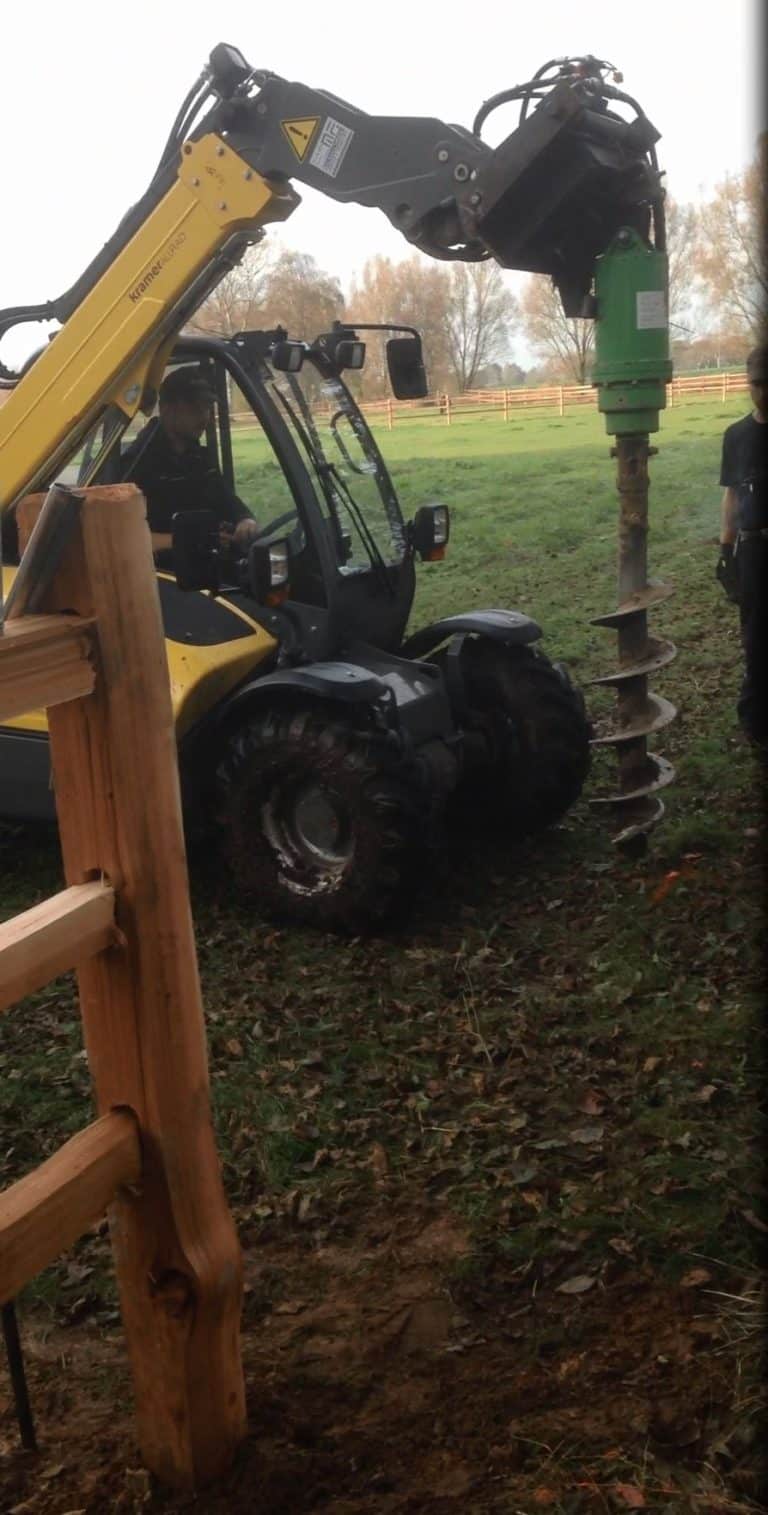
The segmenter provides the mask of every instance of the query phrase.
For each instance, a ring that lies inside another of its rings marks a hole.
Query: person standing
[[[727,428],[723,436],[720,483],[724,491],[722,499],[720,539],[716,576],[729,598],[739,605],[744,661],[744,674],[737,707],[738,718],[747,737],[764,752],[768,751],[768,721],[766,711],[766,655],[768,644],[768,618],[766,614],[766,571],[768,567],[768,510],[766,506],[766,478],[765,449],[768,438],[768,344],[762,343],[750,352],[746,365],[753,411]]]

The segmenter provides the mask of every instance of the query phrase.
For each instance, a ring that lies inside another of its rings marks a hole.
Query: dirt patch
[[[212,1515],[296,1515],[320,1509],[343,1515],[533,1511],[542,1506],[570,1511],[627,1509],[616,1489],[641,1489],[645,1509],[717,1511],[747,1508],[728,1501],[716,1466],[703,1466],[733,1407],[733,1365],[716,1354],[721,1328],[699,1289],[665,1286],[645,1272],[630,1272],[577,1298],[534,1289],[512,1268],[473,1257],[462,1226],[446,1214],[388,1215],[384,1207],[348,1245],[320,1246],[274,1240],[247,1252],[243,1349],[249,1404],[249,1436],[228,1479],[196,1498],[167,1495],[143,1472],[134,1440],[129,1388],[119,1333],[101,1334],[88,1322],[70,1330],[42,1330],[36,1320],[24,1323],[24,1334],[41,1450],[37,1457],[19,1453],[7,1393],[3,1399],[0,1510],[16,1515],[192,1510]]]

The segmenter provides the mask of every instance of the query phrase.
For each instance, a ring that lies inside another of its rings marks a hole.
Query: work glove
[[[727,597],[732,603],[739,604],[739,574],[733,544],[729,543],[719,543],[719,554],[715,570],[715,574]]]

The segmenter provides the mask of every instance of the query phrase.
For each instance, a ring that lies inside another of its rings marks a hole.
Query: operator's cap
[[[210,383],[199,367],[187,366],[173,369],[164,377],[159,390],[159,398],[168,402],[185,401],[204,401],[211,404],[215,399],[215,393]]]
[[[768,383],[768,344],[761,344],[753,349],[749,354],[746,361],[747,374],[751,383]]]

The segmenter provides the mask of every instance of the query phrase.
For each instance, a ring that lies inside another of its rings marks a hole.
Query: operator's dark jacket
[[[766,498],[766,473],[765,452],[768,439],[768,423],[757,422],[751,414],[726,428],[723,439],[720,484],[735,490],[738,500],[736,561],[738,572],[740,617],[745,660],[745,674],[738,703],[738,714],[743,727],[753,739],[763,744],[768,740],[768,691],[766,687],[768,668],[768,599],[766,595],[768,572],[768,502]]]
[[[146,496],[148,522],[152,533],[171,533],[173,515],[178,511],[208,509],[214,513],[219,523],[235,526],[242,520],[251,519],[249,511],[228,486],[207,448],[196,441],[190,441],[182,454],[172,448],[158,419],[154,418],[125,450],[121,462],[121,476],[124,481],[134,482]]]

